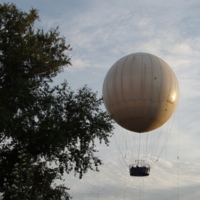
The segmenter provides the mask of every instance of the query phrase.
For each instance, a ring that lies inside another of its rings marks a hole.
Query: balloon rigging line
[[[174,115],[172,119],[173,119],[171,125],[170,127],[169,125],[169,130],[164,131],[164,127],[161,131],[161,133],[158,134],[160,135],[164,134],[162,132],[166,132],[167,134],[166,133],[166,138],[161,146],[162,146],[162,148],[159,153],[158,156],[153,159],[153,155],[157,155],[156,154],[157,149],[156,152],[154,149],[154,153],[152,150],[152,166],[158,161],[163,151],[166,146],[168,139],[170,135],[171,131],[174,121],[175,115]],[[156,141],[155,138],[154,141]]]
[[[177,155],[178,163],[178,175],[177,186],[178,184],[177,188],[178,186],[177,193],[177,200],[179,200],[180,185],[180,156],[179,158],[180,154],[179,156],[180,151],[179,153],[180,149],[180,133],[179,126],[180,120],[179,122],[180,118],[179,105],[178,107],[178,157]]]
[[[97,186],[98,184],[97,191],[97,197],[96,195],[97,199],[98,200],[99,198],[99,172],[96,173],[98,173],[97,176]]]
[[[144,185],[145,180],[143,176],[142,178],[142,188],[146,188],[145,187],[145,183]],[[144,189],[142,191],[142,199],[144,199]]]
[[[126,161],[121,150],[119,145],[118,144],[114,133],[114,136],[115,142],[119,152],[120,152],[121,156],[125,163],[128,168],[129,166]]]
[[[132,158],[131,157],[131,152],[129,148],[128,147],[128,139],[127,138],[129,134],[126,130],[125,132],[127,133],[124,134],[126,138],[125,137],[126,147],[126,156],[128,153],[128,157]],[[123,129],[123,131],[124,131],[124,130]]]
[[[125,200],[126,196],[126,171],[125,169],[124,180],[124,188],[123,199]]]
[[[154,139],[154,142],[155,146],[154,144],[155,147],[152,152],[152,158],[154,154],[156,157],[156,153],[158,149],[158,147],[160,143],[160,139],[162,134],[157,134],[155,133],[155,135],[156,139]],[[159,136],[156,137],[156,135],[157,135]],[[156,160],[158,160],[157,158]],[[163,130],[162,129],[162,131],[163,131]]]
[[[148,149],[148,143],[152,143],[150,144],[154,147],[152,151],[151,150],[151,155],[150,157],[152,161],[152,167],[155,163],[160,157],[168,140],[172,127],[173,123],[171,125],[171,126],[167,132],[168,133],[164,142],[163,141],[164,145],[162,145],[162,148],[157,157],[155,154],[158,150],[158,147],[160,143],[161,137],[162,134],[160,133],[153,132],[150,142],[149,139],[149,135],[147,134],[145,135],[137,134],[139,138],[135,138],[133,133],[130,134],[129,132],[124,129],[121,128],[120,131],[125,133],[118,134],[122,137],[118,139],[120,140],[118,141],[117,141],[115,133],[114,136],[115,142],[120,154],[124,161],[127,167],[132,163],[127,164],[126,158],[131,158],[131,160],[134,160],[134,149],[132,148],[136,147],[137,149],[137,157],[138,161],[140,158],[140,154],[142,150],[141,143],[141,137],[146,137],[146,151],[144,148],[144,152],[146,152],[145,157],[146,155],[146,162],[147,164],[147,159],[148,153],[147,155]],[[120,145],[123,146],[123,140],[125,144],[124,146],[125,150],[125,154],[123,153],[121,148]],[[136,145],[134,145],[136,140],[139,143]],[[165,132],[163,129],[161,132]],[[173,118],[173,122],[174,122],[174,116]],[[120,129],[117,126],[118,130]],[[130,138],[129,136],[131,136],[131,140]],[[130,144],[127,143],[129,142]],[[128,147],[130,146],[131,148]]]
[[[124,129],[120,129],[122,133],[121,135],[120,133],[120,135],[125,137],[124,141],[125,141],[124,147],[125,151],[124,154],[125,152],[124,159],[125,159],[130,156],[130,151],[128,150],[127,139],[128,131],[127,133]],[[119,145],[120,144],[122,139],[119,141]]]
[[[176,112],[175,110],[174,116],[173,116],[171,125],[167,134],[167,135],[164,145],[163,145],[159,155],[158,154],[158,159],[159,159],[166,145],[170,135],[172,129],[172,125],[173,126],[176,114]],[[155,165],[155,162],[154,163]]]
[[[148,133],[146,136],[146,161],[145,161],[147,164],[147,150],[148,138]]]
[[[133,152],[137,151],[135,150],[137,145],[136,144],[136,138],[134,134],[132,132],[132,134],[129,133],[130,136],[131,134],[130,140],[130,145],[129,145],[131,148],[130,155],[131,153],[131,160],[130,158],[131,163],[134,163],[136,159],[134,153]]]
[[[149,162],[153,159],[154,151],[156,144],[155,143],[157,142],[156,137],[156,132],[151,132],[150,134],[149,132],[151,140],[149,144],[148,145],[149,148],[147,149],[150,151],[151,148],[151,152],[148,153],[150,154],[149,158]]]
[[[139,147],[138,158],[138,162],[140,159],[140,148],[141,138],[141,134],[140,132],[139,141]]]

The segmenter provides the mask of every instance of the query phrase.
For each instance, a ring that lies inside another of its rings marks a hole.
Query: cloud
[[[89,172],[81,181],[76,181],[76,185],[71,188],[71,191],[75,199],[93,199],[98,197],[98,199],[122,199],[126,196],[126,199],[131,199],[135,196],[139,195],[147,198],[151,200],[155,199],[159,199],[160,194],[163,194],[163,199],[172,197],[177,196],[179,191],[180,198],[184,197],[185,194],[187,197],[192,197],[193,195],[199,197],[200,194],[197,189],[200,185],[200,177],[198,174],[199,164],[195,164],[182,162],[177,160],[172,162],[166,161],[162,159],[151,169],[150,176],[142,178],[134,177],[129,176],[127,167],[125,165],[118,161],[118,156],[115,151],[112,150],[110,155],[103,159],[105,164],[101,167],[99,173]],[[193,194],[185,192],[190,188],[191,190],[188,191],[195,191]],[[72,179],[68,179],[71,185]]]
[[[79,58],[72,58],[73,62],[71,69],[72,71],[75,67],[75,69],[79,68],[77,69],[82,69],[88,66],[88,65],[87,61],[83,60]]]

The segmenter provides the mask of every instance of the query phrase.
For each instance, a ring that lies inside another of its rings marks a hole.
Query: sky
[[[40,22],[36,22],[36,26],[47,30],[59,26],[60,35],[66,37],[66,43],[71,45],[73,49],[69,54],[71,58],[72,66],[67,68],[55,78],[54,83],[58,84],[62,82],[66,79],[72,89],[76,90],[86,84],[94,91],[98,91],[98,96],[102,97],[102,87],[105,75],[111,66],[122,57],[131,53],[142,52],[150,53],[159,57],[169,64],[175,73],[179,82],[180,92],[179,104],[175,113],[171,120],[165,127],[171,127],[169,138],[159,159],[151,169],[150,176],[144,178],[130,177],[122,156],[119,151],[117,139],[118,132],[117,127],[114,132],[114,136],[111,138],[109,147],[102,145],[98,145],[99,155],[104,164],[100,168],[100,173],[89,171],[81,180],[72,174],[65,177],[65,183],[70,189],[69,194],[76,200],[92,200],[97,199],[118,200],[124,199],[128,200],[135,199],[149,200],[186,199],[198,200],[200,196],[200,137],[199,130],[200,104],[199,105],[200,94],[200,0],[170,0],[166,1],[162,0],[93,0],[26,0],[0,0],[0,3],[7,2],[16,4],[18,8],[24,11],[28,11],[32,7],[38,10],[40,18]]]

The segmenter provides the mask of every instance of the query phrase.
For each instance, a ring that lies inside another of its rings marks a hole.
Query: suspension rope
[[[140,180],[138,182],[139,186],[138,186],[139,188],[138,192],[139,190],[139,200],[141,200],[141,185]]]
[[[98,173],[97,176],[97,192],[96,196],[97,200],[99,199],[99,172],[96,173]]]
[[[157,149],[158,151],[158,145],[159,147],[161,137],[163,130],[163,128],[161,128],[161,133],[158,133],[158,131],[155,131],[153,139],[153,145],[152,146],[151,159],[154,163],[156,158],[157,161],[156,155]]]
[[[167,136],[165,142],[164,140],[164,145],[163,145],[161,150],[157,158],[158,161],[166,145],[170,135],[172,128],[172,127],[174,123],[176,112],[176,110],[173,116],[171,125],[169,129],[169,131],[167,131]],[[155,163],[154,161],[153,166]]]
[[[140,137],[139,135],[139,145],[138,156],[138,160],[140,160],[140,150],[141,138],[141,133],[139,133]]]
[[[126,137],[125,140],[126,154],[126,156],[127,154],[130,161],[130,159],[132,154],[131,153],[131,149],[129,149],[129,146],[131,146],[127,143],[129,142],[130,143],[130,141],[128,140],[130,133],[127,131],[125,131],[125,134],[123,133]],[[120,142],[121,142],[121,141],[120,140]],[[130,164],[130,163],[129,162],[129,164]]]
[[[121,150],[118,142],[117,141],[115,134],[114,135],[115,143],[119,152],[121,155],[121,156],[125,163],[128,168],[129,166],[127,163],[125,159],[126,155],[124,156]]]
[[[146,134],[146,158],[145,162],[147,163],[147,157],[148,153],[147,151],[148,147],[147,149],[148,143],[148,135],[150,134]]]
[[[145,183],[145,179],[146,178],[142,177],[142,189],[143,187],[142,194],[142,200],[144,200],[144,195]]]
[[[123,199],[125,200],[126,196],[126,171],[125,169],[124,178],[124,188]]]
[[[179,124],[180,120],[179,122],[180,118],[179,111],[179,106],[178,108],[178,154],[177,158],[178,164],[178,173],[177,177],[178,175],[177,180],[177,200],[179,200],[180,185],[180,135]]]

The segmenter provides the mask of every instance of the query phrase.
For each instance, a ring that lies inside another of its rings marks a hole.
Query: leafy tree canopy
[[[66,45],[65,38],[60,36],[58,28],[52,29],[46,32],[42,29],[34,27],[35,21],[39,19],[37,10],[32,9],[27,13],[20,10],[13,4],[1,4],[0,9],[0,113],[0,191],[3,195],[3,199],[36,199],[35,195],[40,199],[59,199],[63,198],[68,199],[65,186],[57,186],[53,188],[52,184],[57,178],[62,177],[65,172],[69,173],[73,170],[80,178],[90,169],[95,171],[102,161],[95,155],[96,147],[95,143],[97,139],[101,142],[109,143],[109,138],[112,134],[113,127],[111,119],[101,108],[102,98],[98,98],[96,93],[86,86],[84,86],[75,92],[68,85],[66,81],[56,87],[49,84],[58,73],[62,72],[63,68],[71,65],[71,60],[68,54],[71,49],[70,45]],[[24,171],[20,171],[22,163],[30,170]],[[43,185],[45,179],[47,188],[41,190],[41,184]],[[20,191],[24,191],[25,196],[22,197]],[[31,187],[21,187],[24,185]],[[44,160],[40,163],[38,160]]]

